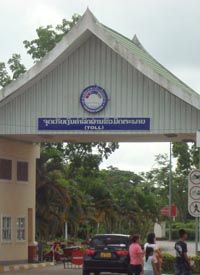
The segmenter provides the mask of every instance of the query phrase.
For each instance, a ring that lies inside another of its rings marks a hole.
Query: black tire
[[[100,272],[96,272],[93,274],[97,275],[100,275]]]

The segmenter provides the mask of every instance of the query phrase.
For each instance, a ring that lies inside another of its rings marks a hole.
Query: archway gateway
[[[100,23],[88,9],[76,25],[49,54],[18,79],[0,91],[0,226],[1,230],[0,249],[0,263],[12,261],[28,261],[28,249],[34,245],[35,237],[35,161],[39,156],[39,142],[80,142],[103,141],[131,142],[156,141],[188,141],[195,140],[197,131],[200,127],[200,96],[181,81],[156,61],[143,47],[135,35],[132,41]]]

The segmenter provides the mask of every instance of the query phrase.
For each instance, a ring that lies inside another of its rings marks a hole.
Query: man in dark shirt
[[[191,275],[190,268],[191,270],[191,266],[189,258],[187,254],[187,245],[185,242],[187,239],[187,234],[185,230],[184,229],[180,229],[179,231],[179,235],[180,239],[175,244],[176,258],[175,271],[175,275]]]

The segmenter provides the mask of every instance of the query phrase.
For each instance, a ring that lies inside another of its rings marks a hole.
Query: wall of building
[[[10,141],[0,139],[0,159],[8,159],[12,160],[12,180],[0,180],[0,264],[7,262],[12,261],[22,262],[27,261],[28,257],[28,246],[31,246],[35,240],[35,196],[36,174],[36,160],[39,156],[39,146],[37,145],[25,143]],[[28,182],[17,182],[17,161],[24,161],[28,162]],[[2,218],[6,216],[11,217],[11,241],[6,241],[2,240]],[[16,237],[16,222],[19,217],[25,217],[25,241],[18,241]],[[28,223],[28,209],[30,213],[30,208],[33,213],[32,221]],[[32,224],[32,228],[30,228],[30,224]]]

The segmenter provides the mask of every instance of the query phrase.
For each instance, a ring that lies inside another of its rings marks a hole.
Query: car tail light
[[[128,250],[118,250],[117,249],[116,254],[121,257],[124,256],[128,255]]]
[[[94,255],[96,252],[96,250],[92,249],[86,249],[84,252],[85,255]]]

